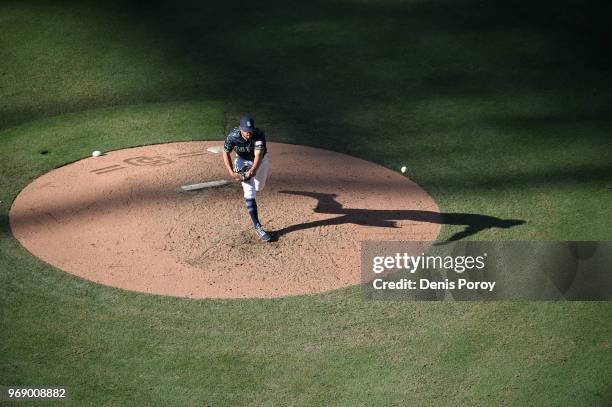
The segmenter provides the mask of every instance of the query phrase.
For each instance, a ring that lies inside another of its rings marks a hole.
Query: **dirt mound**
[[[439,212],[435,202],[417,185],[402,175],[370,162],[325,150],[293,145],[269,143],[270,174],[264,191],[257,196],[260,218],[265,227],[276,235],[277,241],[265,244],[257,240],[245,208],[239,183],[191,192],[179,192],[179,186],[227,178],[220,154],[206,150],[223,144],[218,141],[172,143],[114,151],[100,157],[88,158],[49,172],[28,185],[17,197],[10,212],[10,223],[14,235],[28,251],[48,263],[74,275],[103,284],[143,292],[193,298],[264,298],[320,292],[360,283],[360,241],[365,240],[435,240],[441,225],[411,220],[410,211],[423,210]]]

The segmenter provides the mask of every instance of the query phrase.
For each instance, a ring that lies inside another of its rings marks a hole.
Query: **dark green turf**
[[[458,405],[608,405],[612,399],[612,306],[608,303],[422,303],[365,301],[356,287],[321,295],[266,301],[191,301],[130,293],[82,281],[43,264],[25,252],[10,235],[7,216],[10,203],[28,182],[49,170],[101,150],[176,140],[219,139],[243,111],[253,114],[272,140],[322,147],[365,158],[395,170],[406,164],[409,175],[434,197],[442,210],[524,220],[525,224],[508,229],[486,229],[468,238],[487,240],[532,240],[611,239],[611,87],[608,5],[582,2],[370,1],[320,1],[291,4],[270,0],[245,6],[235,2],[84,2],[62,1],[3,2],[0,7],[0,288],[2,328],[0,335],[0,385],[66,385],[72,391],[73,405]],[[445,226],[442,238],[462,230],[460,226]]]

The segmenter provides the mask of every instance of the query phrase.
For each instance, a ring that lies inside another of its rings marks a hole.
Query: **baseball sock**
[[[245,198],[246,206],[249,214],[255,227],[257,227],[261,226],[258,217],[257,207],[256,200],[253,198]]]

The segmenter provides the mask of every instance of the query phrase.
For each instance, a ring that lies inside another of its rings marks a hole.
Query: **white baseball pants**
[[[241,182],[245,199],[255,199],[257,191],[261,191],[265,186],[268,174],[268,153],[263,158],[255,176],[246,182]],[[237,155],[234,164],[234,169],[238,170],[246,164],[253,166],[253,161],[243,159],[243,158]]]

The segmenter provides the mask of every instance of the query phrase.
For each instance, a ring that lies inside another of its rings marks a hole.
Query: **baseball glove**
[[[244,166],[237,170],[236,172],[239,176],[241,181],[243,182],[247,182],[251,177],[247,175],[247,174],[251,168],[251,166],[249,165],[244,165]]]

